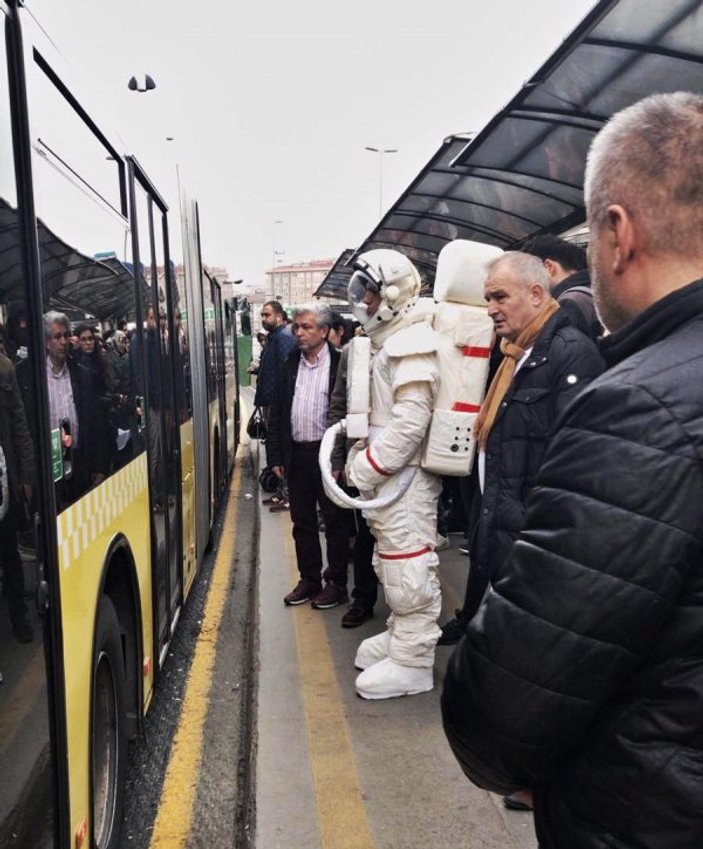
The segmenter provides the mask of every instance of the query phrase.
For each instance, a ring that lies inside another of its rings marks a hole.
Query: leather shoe
[[[288,606],[293,606],[306,603],[310,601],[320,593],[321,587],[302,578],[293,590],[284,597],[284,604]]]
[[[285,501],[280,502],[275,504],[268,508],[271,513],[285,512],[289,510],[290,506],[289,502]]]
[[[312,599],[312,608],[321,610],[330,609],[348,601],[348,596],[346,587],[339,586],[333,583],[327,583],[324,588]]]
[[[366,607],[355,602],[347,609],[341,620],[341,626],[344,628],[354,628],[359,626],[373,617],[373,608]]]
[[[467,623],[461,610],[455,610],[455,618],[440,626],[442,633],[437,643],[438,646],[453,645],[459,642],[466,632],[466,627]]]
[[[533,811],[533,806],[530,801],[527,801],[533,797],[530,791],[521,790],[503,797],[503,804],[506,809],[516,811]]]

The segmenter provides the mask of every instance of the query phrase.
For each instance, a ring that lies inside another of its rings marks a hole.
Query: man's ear
[[[545,267],[551,279],[555,277],[558,270],[557,265],[553,260],[547,258],[543,260],[543,264]]]
[[[544,288],[544,287],[536,283],[530,285],[530,299],[535,306],[542,304],[549,295]]]
[[[636,237],[632,219],[628,211],[622,206],[615,204],[607,208],[608,235],[612,242],[612,269],[615,274],[622,274],[634,257]]]

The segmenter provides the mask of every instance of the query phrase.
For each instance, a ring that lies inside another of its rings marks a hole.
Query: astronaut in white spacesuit
[[[441,632],[437,624],[441,605],[441,593],[437,572],[439,561],[435,553],[437,500],[442,485],[438,477],[420,468],[420,455],[432,414],[434,396],[438,390],[437,335],[431,325],[431,303],[419,298],[421,281],[415,266],[400,252],[378,249],[360,255],[349,285],[350,302],[355,315],[360,319],[372,345],[370,429],[368,440],[353,446],[347,465],[347,478],[367,498],[378,498],[395,486],[398,473],[410,466],[416,468],[408,489],[393,505],[363,512],[376,539],[373,565],[381,582],[391,611],[386,631],[361,643],[354,662],[362,672],[355,681],[358,694],[366,699],[382,699],[425,692],[432,689],[435,646]]]

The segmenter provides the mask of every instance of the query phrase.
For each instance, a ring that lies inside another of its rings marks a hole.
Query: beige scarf
[[[526,350],[532,346],[546,324],[560,306],[553,298],[549,298],[545,307],[523,330],[514,342],[505,339],[501,339],[501,350],[504,355],[503,359],[494,376],[474,425],[474,435],[481,450],[485,450],[489,435],[502,401],[510,386],[518,363],[524,355]]]

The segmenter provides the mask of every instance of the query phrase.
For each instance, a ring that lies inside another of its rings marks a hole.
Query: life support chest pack
[[[475,453],[473,427],[486,391],[493,323],[488,316],[483,291],[485,264],[503,253],[499,248],[464,240],[456,240],[445,246],[439,256],[435,281],[432,326],[435,333],[440,383],[436,397],[431,421],[421,455],[421,467],[437,475],[460,476],[469,474]],[[369,430],[371,349],[370,339],[358,337],[351,341],[348,363],[346,433],[349,438],[367,438]]]
[[[357,336],[350,341],[347,365],[347,379],[346,390],[347,394],[346,423],[346,437],[352,439],[366,439],[369,433],[370,393],[371,356],[371,340],[364,336]]]

